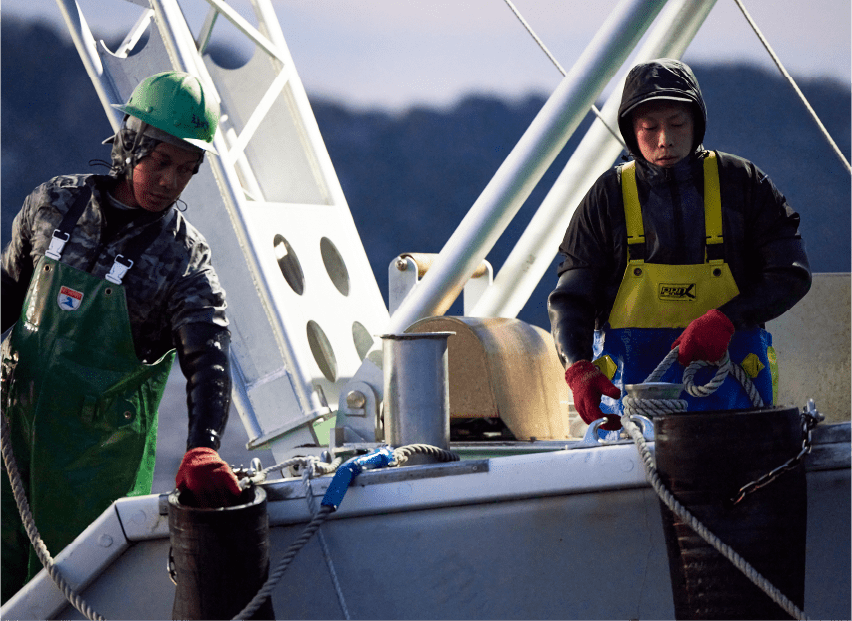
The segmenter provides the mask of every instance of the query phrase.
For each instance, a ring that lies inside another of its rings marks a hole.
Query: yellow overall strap
[[[645,242],[641,208],[638,195],[638,189],[636,181],[636,174],[635,159],[621,166],[621,183],[626,222],[628,248],[632,245],[641,244]],[[644,253],[641,259],[632,259],[628,253],[628,262],[644,263]]]
[[[721,198],[717,156],[712,150],[703,161],[704,177],[704,203],[706,247],[723,244]],[[622,165],[621,182],[625,214],[628,246],[645,243],[644,230],[636,180],[635,160]],[[707,259],[707,251],[705,247],[705,262],[710,263],[722,263],[724,258]],[[640,259],[634,259],[628,256],[628,263],[642,263],[644,258]]]
[[[723,244],[722,229],[722,218],[720,188],[717,154],[711,150],[703,161],[704,179],[705,235],[706,235],[705,260],[709,263],[721,263],[725,260],[720,256],[714,259],[709,259],[707,249],[711,246]]]

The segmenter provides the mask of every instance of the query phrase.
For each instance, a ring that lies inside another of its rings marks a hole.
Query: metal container
[[[624,386],[627,395],[639,399],[678,399],[683,389],[683,384],[679,384],[663,382],[647,382],[638,384],[628,384]]]
[[[381,336],[383,344],[384,392],[383,410],[385,442],[395,448],[410,444],[425,444],[444,449],[449,449],[449,394],[447,340],[455,332],[430,332],[424,333],[387,334]],[[420,463],[430,463],[437,460],[425,455],[415,455],[406,463],[413,465]]]

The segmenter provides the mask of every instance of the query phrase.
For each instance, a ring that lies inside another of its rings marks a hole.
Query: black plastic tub
[[[713,533],[731,547],[798,607],[803,609],[807,516],[807,496],[804,466],[800,464],[735,505],[730,502],[740,488],[786,462],[802,449],[802,416],[796,408],[776,408],[672,414],[655,418],[655,458],[660,477],[675,497]],[[681,619],[784,619],[790,616],[728,560],[676,516],[661,502],[663,525],[667,545],[676,618]]]
[[[253,487],[244,491],[240,505],[213,509],[197,508],[183,504],[177,491],[169,495],[169,522],[171,549],[169,564],[176,586],[172,619],[230,619],[243,610],[267,580],[269,569],[269,529],[266,494],[262,488]],[[271,601],[267,599],[250,619],[275,619]]]

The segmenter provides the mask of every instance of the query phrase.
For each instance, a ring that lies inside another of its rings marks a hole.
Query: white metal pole
[[[533,188],[564,146],[596,98],[635,46],[665,4],[659,0],[621,0],[578,60],[548,100],[441,251],[432,267],[414,291],[403,302],[391,318],[388,333],[402,332],[417,319],[444,313],[456,298],[469,278],[505,229]]]
[[[97,45],[79,6],[75,0],[57,0],[57,4],[69,30],[70,35],[96,91],[110,123],[115,132],[119,129],[123,115],[110,105],[123,103],[119,98],[114,86],[104,73],[103,66],[97,51]]]
[[[600,119],[596,119],[561,173],[492,283],[472,310],[470,315],[484,317],[490,316],[515,317],[521,311],[550,265],[576,207],[597,178],[612,165],[623,149],[613,137]],[[636,63],[663,57],[679,58],[683,53],[715,4],[715,0],[700,2],[693,0],[672,0],[662,12],[647,40],[637,53]],[[624,82],[622,77],[602,110],[602,115],[609,127],[617,127],[617,114]]]

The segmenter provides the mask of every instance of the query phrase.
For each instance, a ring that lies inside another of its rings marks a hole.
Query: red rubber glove
[[[600,408],[601,395],[605,395],[617,400],[622,392],[591,362],[587,360],[580,360],[569,366],[566,371],[565,378],[573,394],[575,406],[583,421],[588,424],[605,416]],[[606,414],[607,422],[600,426],[603,430],[616,430],[621,428],[620,417],[610,414]]]
[[[188,450],[183,459],[176,476],[176,486],[181,492],[190,491],[189,505],[208,508],[214,508],[234,505],[242,491],[239,486],[238,480],[228,465],[221,459],[216,450],[205,447],[198,447]]]
[[[673,343],[671,349],[679,346],[678,361],[684,367],[697,360],[701,360],[709,362],[717,362],[722,358],[727,350],[735,329],[733,324],[723,313],[717,310],[710,310],[700,317],[693,320]]]

